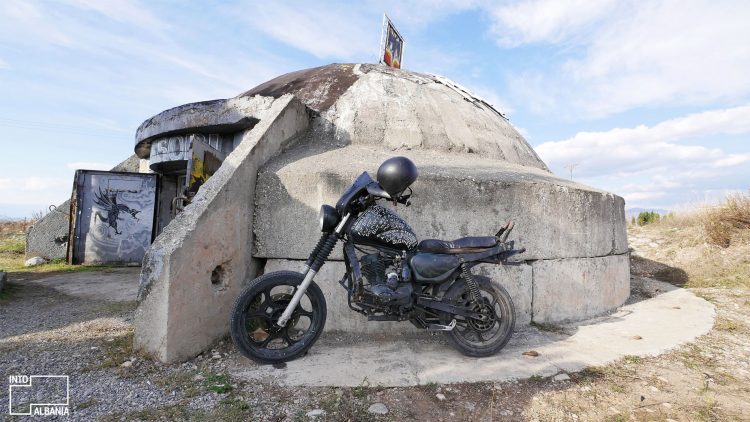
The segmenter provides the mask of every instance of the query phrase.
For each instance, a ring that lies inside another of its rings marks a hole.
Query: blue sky
[[[566,164],[576,164],[573,179],[623,195],[629,207],[671,208],[711,201],[733,191],[748,191],[750,180],[750,2],[736,1],[486,1],[228,2],[60,0],[56,1],[0,1],[0,126],[1,134],[0,217],[25,217],[69,197],[75,168],[108,168],[132,154],[134,131],[143,120],[165,109],[189,102],[231,97],[279,74],[334,62],[377,62],[382,12],[387,12],[406,40],[403,68],[444,75],[469,88],[504,111],[556,174],[567,177]]]

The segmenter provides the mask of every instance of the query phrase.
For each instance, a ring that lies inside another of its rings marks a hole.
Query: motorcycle
[[[338,242],[342,240],[346,272],[338,283],[346,290],[350,309],[366,316],[369,321],[409,321],[419,328],[434,332],[443,332],[457,349],[468,356],[483,357],[495,354],[505,346],[511,337],[515,322],[514,303],[505,288],[488,278],[472,274],[471,269],[481,263],[504,265],[510,256],[525,252],[524,248],[514,249],[514,242],[506,240],[515,225],[510,221],[493,236],[467,237],[451,241],[428,239],[419,242],[412,228],[390,209],[377,203],[383,201],[410,206],[411,186],[417,176],[417,168],[407,157],[394,157],[385,161],[378,170],[376,182],[367,172],[362,173],[343,194],[335,206],[323,205],[318,216],[322,234],[301,272],[281,271],[267,273],[251,281],[237,299],[232,311],[230,332],[233,342],[243,355],[258,362],[269,364],[285,362],[304,355],[322,333],[326,319],[326,300],[320,288],[313,280]]]

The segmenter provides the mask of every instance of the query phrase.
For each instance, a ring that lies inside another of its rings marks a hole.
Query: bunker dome
[[[183,360],[196,354],[227,333],[231,305],[245,283],[262,273],[283,269],[300,269],[318,238],[317,212],[322,204],[331,204],[363,170],[374,176],[380,163],[395,155],[408,156],[420,169],[410,206],[396,209],[420,237],[450,239],[470,235],[492,235],[508,218],[517,222],[513,236],[528,252],[518,256],[515,265],[479,267],[479,273],[492,276],[509,291],[516,306],[517,324],[575,321],[606,313],[621,305],[629,295],[629,268],[622,197],[554,176],[524,139],[498,110],[458,85],[442,77],[365,64],[335,64],[285,74],[233,98],[184,105],[163,112],[145,121],[136,133],[136,154],[151,161],[155,171],[173,171],[180,163],[163,164],[172,150],[206,149],[215,162],[213,174],[205,176],[185,207],[162,230],[144,257],[135,332],[135,346],[165,361]],[[389,322],[370,322],[348,309],[345,292],[337,283],[345,271],[340,246],[316,278],[328,301],[327,329],[359,332],[416,330],[410,324]],[[178,185],[166,190],[179,197]]]

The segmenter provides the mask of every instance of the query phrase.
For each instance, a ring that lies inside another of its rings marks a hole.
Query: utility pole
[[[579,163],[574,163],[564,166],[569,170],[570,174],[570,180],[573,180],[573,169],[579,166]]]

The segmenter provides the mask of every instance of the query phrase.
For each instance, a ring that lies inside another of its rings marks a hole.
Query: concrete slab
[[[570,372],[614,361],[626,355],[651,356],[658,355],[707,333],[712,327],[716,313],[713,305],[688,291],[654,280],[644,280],[644,285],[658,296],[624,306],[611,315],[563,327],[573,335],[566,335],[529,330],[514,333],[514,337],[506,348],[496,356],[479,359],[465,357],[445,343],[442,337],[431,337],[427,335],[387,337],[383,335],[357,338],[327,334],[310,351],[307,356],[287,363],[283,369],[257,364],[244,358],[238,358],[230,367],[231,374],[246,380],[264,380],[291,386],[356,386],[360,385],[405,386],[434,382],[443,383],[498,381],[526,378],[536,375],[551,376],[561,372]],[[530,350],[538,351],[539,357],[527,357],[520,354]]]
[[[116,268],[97,271],[57,274],[47,277],[29,281],[28,283],[51,288],[67,295],[108,302],[127,302],[136,300],[139,284],[140,267],[135,267],[129,268]],[[23,276],[19,276],[18,281],[25,282]]]
[[[533,321],[541,323],[555,323],[567,321],[578,321],[607,313],[624,303],[630,294],[630,271],[629,254],[602,257],[547,260],[540,260],[532,262],[533,276]]]
[[[467,154],[417,150],[395,152],[381,148],[354,146],[328,150],[307,140],[273,158],[259,172],[255,194],[256,210],[254,224],[255,237],[253,255],[260,258],[306,259],[319,237],[317,218],[321,204],[336,204],[340,196],[364,170],[375,176],[378,167],[384,160],[395,155],[406,155],[418,166],[419,176],[414,185],[411,207],[398,206],[394,209],[414,230],[418,238],[454,239],[465,236],[492,236],[509,218],[517,222],[511,237],[528,250],[516,259],[526,260],[595,257],[627,253],[627,242],[622,197],[554,176],[543,170]],[[339,246],[332,254],[333,259],[341,260],[343,255]]]

